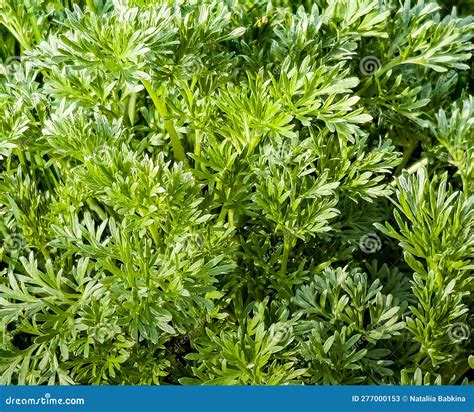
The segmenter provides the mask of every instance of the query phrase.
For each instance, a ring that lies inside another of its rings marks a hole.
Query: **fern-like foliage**
[[[346,384],[456,384],[472,382],[473,235],[474,13],[468,1],[455,1],[335,0],[299,1],[275,0],[79,0],[0,0],[0,384],[104,384],[133,385],[182,384],[257,385]]]

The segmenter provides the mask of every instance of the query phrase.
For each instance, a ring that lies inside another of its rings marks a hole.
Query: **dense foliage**
[[[248,0],[199,1],[195,0],[0,0],[0,195],[0,384],[458,384],[472,381],[473,266],[474,83],[474,12],[469,1],[452,2],[378,0]]]

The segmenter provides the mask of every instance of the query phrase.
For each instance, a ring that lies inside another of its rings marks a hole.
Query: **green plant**
[[[473,83],[474,14],[465,1],[458,12],[432,1],[319,0],[315,1],[54,0],[0,1],[0,384],[219,384],[270,385],[299,384],[458,384],[472,381],[472,304],[474,116]]]

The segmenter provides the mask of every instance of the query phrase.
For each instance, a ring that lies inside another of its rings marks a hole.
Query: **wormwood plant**
[[[0,291],[0,384],[233,384],[256,385],[307,384],[456,384],[472,382],[473,267],[474,79],[473,61],[474,11],[470,2],[452,2],[380,0],[254,1],[139,0],[0,0]]]

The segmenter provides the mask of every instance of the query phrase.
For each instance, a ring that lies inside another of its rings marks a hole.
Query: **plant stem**
[[[233,228],[234,226],[234,213],[233,209],[229,209],[228,212],[228,220],[229,226]]]
[[[135,122],[136,102],[137,98],[137,93],[132,93],[129,98],[128,110],[128,114],[130,122],[131,125],[134,126]]]
[[[284,241],[284,247],[283,252],[282,261],[279,273],[280,277],[282,280],[284,279],[286,274],[288,261],[289,255],[292,249],[292,245],[290,243],[286,238]]]
[[[150,233],[157,248],[158,248],[163,245],[162,244],[158,231],[158,226],[156,222],[153,222],[149,227]]]
[[[168,112],[166,106],[164,102],[157,94],[153,88],[150,82],[146,80],[142,80],[142,82],[153,102],[159,114],[164,120],[164,126],[166,130],[170,136],[171,142],[176,160],[181,161],[186,163],[186,157],[184,149],[182,145],[178,134],[176,130],[172,121],[168,119]]]
[[[35,35],[36,43],[39,44],[41,43],[42,39],[41,33],[38,26],[36,17],[33,13],[33,12],[29,15],[29,19],[32,26],[34,35]]]
[[[223,205],[222,208],[218,217],[218,221],[223,222],[227,214],[227,210]]]
[[[398,167],[394,175],[398,175],[402,169],[403,169],[410,159],[411,156],[418,145],[418,141],[414,144],[410,144],[404,151],[402,161]]]
[[[467,198],[468,197],[469,197],[470,192],[469,187],[469,182],[468,177],[464,174],[462,170],[460,170],[461,180],[462,178],[463,191]]]
[[[90,209],[96,212],[100,218],[100,219],[105,220],[107,217],[106,213],[102,210],[102,209],[93,198],[88,198],[86,201],[87,205],[91,208]]]
[[[219,198],[218,191],[222,189],[222,181],[218,178],[215,184],[215,190],[216,188],[214,195],[214,200],[217,200]]]
[[[51,258],[49,253],[45,246],[44,245],[40,248],[41,250],[43,255],[46,261],[50,260]]]
[[[93,0],[86,0],[86,3],[89,9],[93,12],[95,12],[96,11],[95,4]]]
[[[22,148],[18,148],[18,157],[21,165],[25,166],[25,169],[27,165],[26,160],[26,159],[23,153]]]
[[[195,141],[194,154],[197,156],[199,156],[201,152],[201,137],[198,129],[195,132]],[[197,160],[195,160],[195,169],[198,169],[199,161]]]
[[[428,164],[428,160],[427,158],[423,158],[411,166],[407,169],[408,174],[412,174],[422,167],[427,165]],[[396,186],[397,184],[398,177],[396,177],[391,181],[390,185],[392,186]]]

